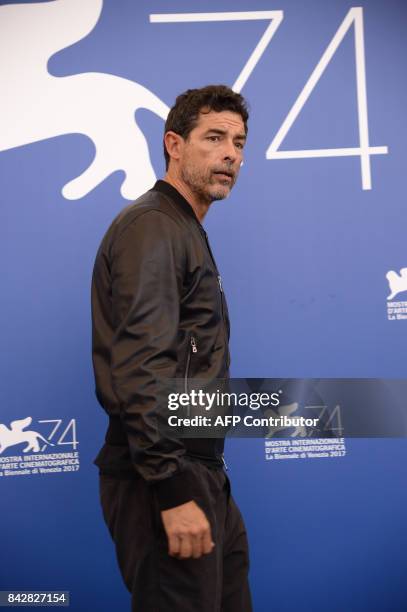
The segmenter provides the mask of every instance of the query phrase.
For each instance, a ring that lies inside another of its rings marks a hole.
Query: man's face
[[[229,111],[211,112],[201,112],[196,126],[190,133],[187,139],[182,141],[182,151],[180,159],[180,175],[182,179],[195,194],[205,201],[209,202],[226,198],[229,194],[237,179],[243,157],[243,149],[246,139],[243,120],[240,114]]]

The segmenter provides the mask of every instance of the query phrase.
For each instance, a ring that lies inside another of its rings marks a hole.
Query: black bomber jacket
[[[94,462],[103,474],[140,476],[155,487],[161,510],[179,505],[193,499],[199,483],[193,482],[187,463],[190,458],[220,465],[223,458],[223,439],[209,438],[179,439],[167,438],[157,427],[157,409],[160,379],[182,378],[186,376],[205,379],[228,379],[230,361],[228,344],[230,331],[227,307],[220,276],[204,230],[187,200],[168,182],[159,179],[154,187],[121,212],[112,223],[102,241],[95,259],[92,282],[92,352],[97,398],[110,418],[105,443]]]

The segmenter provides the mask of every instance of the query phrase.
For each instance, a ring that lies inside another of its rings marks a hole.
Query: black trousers
[[[153,487],[147,485],[143,479],[122,479],[100,474],[100,493],[103,515],[115,545],[118,562],[123,579],[132,596],[132,612],[251,612],[252,608],[248,579],[249,562],[247,537],[243,520],[230,492],[230,483],[223,469],[212,469],[201,463],[189,461],[188,466],[199,481],[200,494],[195,500],[205,513],[211,527],[212,536],[215,546],[212,552],[197,559],[179,559],[169,556],[167,537],[163,527]]]

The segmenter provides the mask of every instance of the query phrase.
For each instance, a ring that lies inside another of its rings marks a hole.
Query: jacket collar
[[[153,190],[158,191],[165,194],[171,198],[182,210],[196,221],[202,229],[202,226],[194,211],[192,207],[189,203],[179,191],[169,183],[166,181],[158,179],[152,189]]]

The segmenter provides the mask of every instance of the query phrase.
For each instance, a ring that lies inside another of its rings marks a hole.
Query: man
[[[164,379],[193,378],[214,380],[227,378],[229,374],[229,320],[220,276],[201,222],[213,201],[227,198],[239,174],[247,132],[248,113],[244,99],[225,85],[189,90],[178,96],[165,124],[164,149],[167,174],[153,188],[121,212],[107,231],[96,257],[92,284],[93,360],[98,400],[109,415],[109,425],[105,443],[94,463],[99,466],[101,503],[105,520],[115,543],[119,566],[125,583],[132,595],[132,609],[141,612],[250,612],[251,606],[248,579],[248,556],[246,532],[240,513],[230,493],[230,484],[223,467],[223,439],[179,439],[167,436],[157,425],[161,417],[160,382]]]

